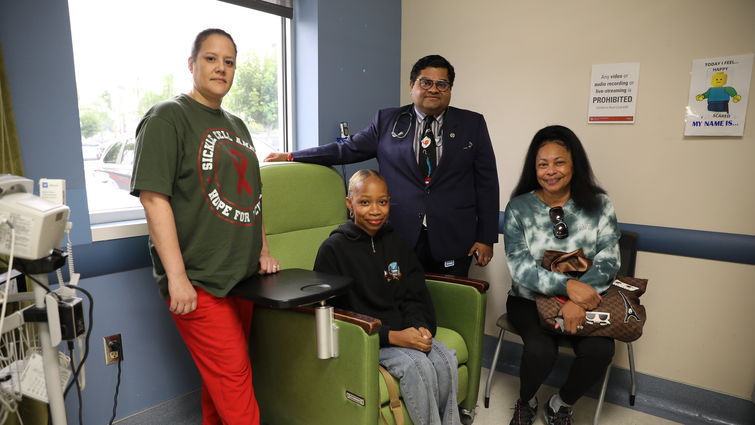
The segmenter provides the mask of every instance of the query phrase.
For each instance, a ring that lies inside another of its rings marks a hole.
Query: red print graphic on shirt
[[[244,226],[251,226],[256,224],[260,211],[261,193],[258,178],[256,153],[253,146],[241,137],[225,129],[209,129],[203,137],[198,154],[198,164],[206,202],[216,216],[233,224]]]
[[[238,176],[238,181],[236,189],[237,193],[241,195],[241,191],[243,188],[247,195],[251,195],[252,189],[247,180],[245,175],[248,165],[248,159],[241,153],[236,150],[232,149],[228,151],[233,155],[232,160]]]

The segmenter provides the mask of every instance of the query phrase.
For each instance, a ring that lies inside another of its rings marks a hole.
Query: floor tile
[[[484,408],[484,391],[489,369],[483,368],[478,406],[474,425],[507,425],[511,419],[515,402],[518,397],[518,390],[519,378],[498,371],[494,377],[490,400],[490,408]],[[610,403],[604,403],[600,418],[600,424],[621,425],[668,425],[677,423],[628,408]],[[574,406],[575,425],[592,424],[597,400],[589,397],[583,397]],[[542,407],[546,401],[557,389],[553,387],[542,386],[537,394],[539,405],[535,425],[544,425],[542,414]]]

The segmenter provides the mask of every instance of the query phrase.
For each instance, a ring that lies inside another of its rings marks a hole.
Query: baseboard
[[[752,401],[738,398],[641,373],[636,373],[637,391],[635,406],[629,406],[628,390],[630,386],[630,374],[628,370],[612,366],[611,374],[605,400],[609,402],[688,425],[734,425],[755,424],[755,405]],[[519,368],[522,350],[522,344],[504,340],[495,370],[515,376],[519,376]],[[574,357],[564,353],[560,353],[556,366],[546,382],[547,385],[559,387],[565,380],[568,367]],[[490,369],[498,337],[485,335],[483,351],[483,366]],[[597,399],[600,389],[597,383],[587,395]],[[642,358],[635,358],[636,363],[642,363]]]
[[[200,390],[196,390],[171,399],[164,402],[118,420],[113,423],[120,425],[146,425],[150,424],[171,425],[182,425],[201,422],[202,418],[200,395]]]

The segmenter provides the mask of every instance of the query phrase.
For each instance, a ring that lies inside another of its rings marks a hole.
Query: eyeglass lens
[[[607,313],[599,312],[586,312],[586,319],[589,321],[595,321],[597,320],[602,321],[606,321],[611,316]]]
[[[553,224],[553,230],[554,236],[558,239],[563,239],[568,237],[568,229],[566,224],[564,221],[564,212],[562,207],[553,207],[549,211],[550,218]]]
[[[436,89],[441,92],[447,92],[450,88],[450,83],[445,80],[434,80],[423,78],[419,78],[419,84],[422,89],[427,90],[431,89],[435,84]]]
[[[562,207],[554,207],[549,210],[549,214],[552,222],[557,223],[555,222],[560,222],[564,221],[564,212]]]

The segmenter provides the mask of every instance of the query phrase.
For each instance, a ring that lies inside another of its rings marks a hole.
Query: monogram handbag
[[[638,297],[645,293],[648,280],[624,276],[617,276],[607,291],[603,293],[601,303],[594,309],[586,312],[586,321],[574,335],[583,336],[607,336],[623,342],[631,342],[637,340],[642,334],[642,330],[646,320],[646,312]],[[587,271],[592,264],[591,260],[585,258],[582,248],[568,253],[557,251],[545,251],[541,266],[549,270],[564,273],[577,278]],[[535,298],[541,325],[546,329],[560,333],[564,332],[563,320],[558,313],[567,297],[552,297],[539,295]]]

